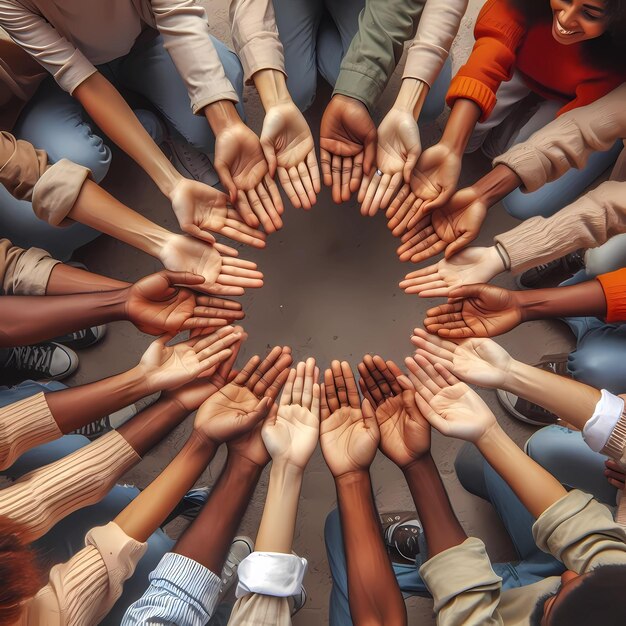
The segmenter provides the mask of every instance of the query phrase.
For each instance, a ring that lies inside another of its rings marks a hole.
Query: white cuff
[[[278,597],[290,597],[299,593],[302,587],[302,583],[307,567],[307,560],[292,554],[265,552],[253,552],[238,565],[238,576],[239,580],[236,591],[236,597],[239,598],[250,593],[254,593]]]
[[[601,397],[597,404],[592,417],[588,420],[583,429],[583,438],[589,447],[596,452],[600,452],[605,446],[609,438],[621,416],[624,409],[624,400],[603,389],[601,392]]]

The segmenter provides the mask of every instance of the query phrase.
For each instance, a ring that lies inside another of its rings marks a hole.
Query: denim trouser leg
[[[60,521],[33,545],[43,561],[49,566],[69,560],[73,555],[84,547],[84,537],[91,528],[109,523],[138,495],[139,490],[134,487],[127,487],[116,485],[100,502],[75,512]],[[163,531],[157,530],[148,540],[148,549],[140,561],[134,574],[124,585],[124,590],[122,595],[106,618],[100,623],[107,626],[119,625],[126,608],[143,594],[148,585],[148,575],[156,566],[164,554],[171,549],[174,543]],[[55,441],[35,447],[25,453],[7,470],[1,474],[16,479],[33,470],[58,460],[90,443],[88,439],[79,435],[66,435]],[[28,381],[16,387],[0,389],[0,407],[44,391],[51,391],[66,388],[61,383],[55,382],[44,384]]]
[[[450,57],[449,56],[429,91],[422,108],[418,122],[423,123],[429,123],[435,121],[442,113],[445,107],[445,98],[451,82],[451,76],[452,70]]]
[[[172,59],[165,49],[162,38],[158,36],[147,45],[132,50],[129,54],[109,65],[115,77],[115,83],[119,86],[139,94],[147,99],[182,137],[195,148],[207,154],[214,152],[215,137],[204,115],[194,115],[191,109],[187,88]],[[243,118],[242,96],[243,92],[243,69],[236,54],[216,38],[211,37],[226,74],[238,94],[240,101],[236,107]]]

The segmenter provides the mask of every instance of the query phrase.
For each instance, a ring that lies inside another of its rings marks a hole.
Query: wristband
[[[292,554],[265,552],[253,552],[238,565],[238,576],[239,580],[236,591],[236,597],[239,598],[250,593],[254,593],[278,597],[290,597],[299,593],[302,587],[302,583],[307,567],[307,560]]]

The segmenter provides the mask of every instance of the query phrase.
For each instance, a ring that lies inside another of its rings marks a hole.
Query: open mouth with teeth
[[[556,30],[560,35],[565,36],[569,36],[573,35],[580,34],[581,31],[574,31],[565,29],[560,23],[557,17],[554,21]]]

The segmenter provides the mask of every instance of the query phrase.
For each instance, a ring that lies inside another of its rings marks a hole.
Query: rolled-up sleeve
[[[10,37],[44,67],[54,78],[61,88],[71,94],[80,84],[97,71],[89,60],[40,15],[19,2],[8,0],[0,0],[0,25],[6,30]]]
[[[227,77],[217,52],[211,40],[205,10],[194,0],[150,0],[149,4],[156,26],[163,38],[164,45],[186,85],[194,114],[201,114],[204,107],[219,100],[229,100],[238,103],[238,95]]]
[[[176,553],[166,553],[149,576],[150,585],[141,598],[132,604],[127,610],[122,621],[122,626],[133,626],[137,625],[150,626],[202,626],[207,623],[214,611],[217,603],[221,585],[221,579],[213,572],[194,560]]]
[[[60,261],[53,259],[47,251],[37,248],[23,249],[12,245],[8,239],[0,239],[0,295],[33,295],[38,296],[45,295],[50,275],[53,269]]]

